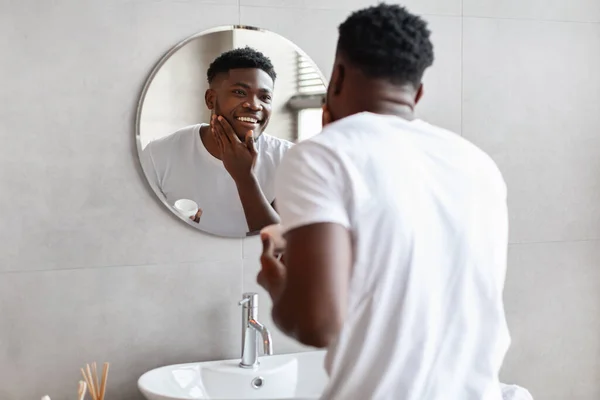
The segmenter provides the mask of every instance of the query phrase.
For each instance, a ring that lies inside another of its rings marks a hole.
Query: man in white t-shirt
[[[276,74],[270,60],[260,52],[248,47],[231,50],[222,54],[210,66],[206,75],[210,86],[205,95],[207,107],[211,110],[212,118],[209,124],[201,124],[185,127],[170,136],[152,142],[143,150],[142,161],[145,172],[154,190],[162,194],[170,206],[180,199],[192,199],[199,205],[200,210],[195,220],[203,230],[215,234],[238,237],[257,231],[268,225],[279,222],[279,218],[273,207],[275,198],[274,187],[275,172],[284,154],[291,147],[292,143],[263,133],[268,124],[271,115],[273,91]]]
[[[433,63],[433,48],[426,22],[399,6],[382,4],[353,13],[340,27],[336,58],[324,108],[327,125],[319,135],[292,148],[281,164],[275,186],[281,222],[287,246],[278,250],[272,237],[263,233],[262,269],[257,279],[273,298],[273,319],[282,331],[307,345],[328,349],[325,367],[331,379],[322,398],[331,400],[500,400],[502,396],[498,375],[510,342],[502,299],[506,265],[508,225],[505,183],[496,165],[486,154],[460,136],[415,118],[414,109],[424,92],[421,82],[425,70]]]

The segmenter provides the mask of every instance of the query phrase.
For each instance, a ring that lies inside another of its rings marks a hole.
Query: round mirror
[[[139,103],[136,124],[136,138],[141,165],[150,186],[166,207],[187,223],[204,232],[227,237],[246,237],[279,220],[275,207],[274,180],[277,168],[284,155],[296,142],[313,136],[321,131],[322,103],[326,88],[325,79],[312,60],[300,49],[288,40],[272,32],[246,26],[229,26],[212,29],[193,36],[178,44],[163,57],[152,71],[144,87]]]

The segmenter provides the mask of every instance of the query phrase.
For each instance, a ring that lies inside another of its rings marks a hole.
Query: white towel
[[[532,396],[528,390],[523,388],[516,385],[501,384],[503,400],[534,400]]]

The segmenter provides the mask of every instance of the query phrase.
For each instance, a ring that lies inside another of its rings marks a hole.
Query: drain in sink
[[[264,384],[264,379],[261,377],[257,377],[252,380],[251,384],[254,389],[260,389]]]

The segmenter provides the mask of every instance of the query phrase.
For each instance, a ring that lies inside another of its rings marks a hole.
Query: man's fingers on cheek
[[[272,259],[272,255],[271,254],[263,253],[261,256],[260,260],[263,270],[270,268],[271,268]]]
[[[223,117],[219,117],[219,122],[224,129],[230,129],[231,127],[231,126],[227,120]]]

